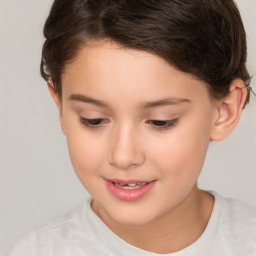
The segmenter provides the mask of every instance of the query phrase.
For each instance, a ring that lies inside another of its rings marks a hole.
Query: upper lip
[[[154,181],[154,180],[147,181],[145,180],[139,180],[131,179],[127,180],[115,179],[104,179],[106,180],[113,183],[117,183],[121,185],[132,184],[144,183],[148,183]]]

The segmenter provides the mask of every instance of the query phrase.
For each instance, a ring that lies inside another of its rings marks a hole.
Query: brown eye
[[[105,119],[100,118],[94,119],[89,119],[82,117],[80,117],[80,123],[85,126],[92,128],[100,127],[101,125],[105,123]]]
[[[88,122],[88,124],[95,126],[100,125],[103,121],[103,119],[90,119],[86,121]]]
[[[171,128],[175,126],[178,122],[178,119],[173,119],[171,120],[148,120],[147,123],[153,126],[154,129],[162,130],[166,130]]]
[[[169,123],[169,121],[159,120],[153,120],[151,121],[153,125],[158,126],[167,126]]]

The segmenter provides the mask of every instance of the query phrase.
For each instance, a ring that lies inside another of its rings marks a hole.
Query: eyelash
[[[159,130],[161,131],[170,129],[176,126],[179,120],[177,117],[176,119],[168,120],[149,120],[145,122],[148,124],[152,124],[154,127],[154,129]],[[80,122],[82,125],[91,129],[98,129],[102,128],[103,125],[107,123],[107,121],[106,120],[101,118],[93,119],[89,119],[82,117],[80,117]]]
[[[101,128],[103,123],[105,123],[104,121],[106,120],[101,118],[93,119],[89,119],[82,117],[80,117],[80,122],[82,125],[91,129],[97,129]],[[95,123],[93,124],[89,123],[91,122],[96,122],[96,125]]]
[[[174,127],[178,124],[179,119],[177,117],[176,119],[168,120],[149,120],[145,123],[150,124],[152,124],[154,127],[154,129],[162,131],[162,130],[166,130],[170,129]]]

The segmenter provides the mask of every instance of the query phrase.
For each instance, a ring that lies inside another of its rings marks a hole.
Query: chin
[[[112,220],[113,220],[120,225],[129,226],[143,226],[148,224],[152,222],[158,218],[159,217],[157,213],[151,211],[155,209],[148,209],[137,207],[122,207],[120,210],[120,208],[115,210],[111,209],[112,210],[108,212],[108,214]]]
[[[154,220],[153,218],[147,218],[144,216],[134,217],[130,215],[131,216],[118,216],[115,220],[119,225],[128,226],[144,226],[148,224]]]

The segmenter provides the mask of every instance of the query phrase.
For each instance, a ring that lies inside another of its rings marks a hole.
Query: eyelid
[[[178,124],[179,118],[175,118],[175,119],[166,120],[156,119],[147,120],[146,123],[152,126],[154,128],[152,129],[159,130],[168,130],[173,128]],[[166,122],[166,124],[164,125],[157,125],[153,123],[155,122]]]
[[[173,128],[178,124],[179,118],[175,118],[175,119],[166,120],[160,119],[155,119],[147,120],[146,123],[147,124],[153,128],[155,130],[161,131],[168,130]],[[105,118],[87,118],[80,116],[80,118],[79,120],[81,124],[87,128],[92,129],[100,129],[104,127],[108,122],[109,124],[109,120]],[[92,123],[95,121],[96,124],[91,124],[89,123],[92,122]],[[158,122],[160,125],[157,125]],[[163,125],[161,125],[162,122]]]
[[[93,129],[99,129],[103,127],[107,122],[107,119],[103,118],[90,118],[80,117],[80,120],[79,120],[82,125],[88,128]],[[94,121],[96,121],[96,123],[98,122],[97,121],[101,122],[99,124],[91,124],[89,123]]]

